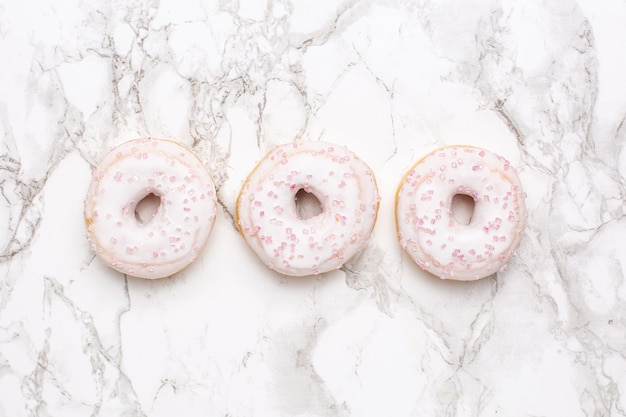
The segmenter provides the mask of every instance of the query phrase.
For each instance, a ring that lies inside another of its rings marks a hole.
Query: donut
[[[147,138],[128,141],[110,151],[95,170],[84,204],[84,215],[88,239],[95,254],[109,266],[122,273],[141,278],[163,278],[178,272],[194,261],[205,244],[213,226],[216,214],[216,194],[212,178],[196,155],[178,143],[168,140]]]
[[[466,281],[480,279],[502,270],[513,255],[522,238],[527,216],[524,193],[516,171],[505,158],[480,148],[469,146],[452,146],[438,149],[425,156],[408,171],[400,183],[396,196],[396,221],[398,238],[401,246],[421,268],[441,278]],[[455,202],[462,202],[464,198],[473,208],[465,204],[471,215],[469,219],[461,219],[461,211],[455,212],[463,204],[455,206]]]
[[[315,275],[337,269],[365,246],[375,224],[380,200],[374,174],[366,164],[353,153],[344,147],[324,142],[302,142],[283,145],[270,151],[257,165],[244,182],[236,202],[236,220],[241,234],[252,249],[268,267],[284,275],[297,276]]]

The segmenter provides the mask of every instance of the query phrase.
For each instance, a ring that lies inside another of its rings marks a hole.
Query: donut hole
[[[137,221],[141,224],[146,224],[150,222],[156,215],[158,211],[161,204],[161,197],[153,193],[149,193],[136,204],[135,211],[135,217]]]
[[[301,189],[296,192],[295,199],[296,212],[299,218],[303,220],[309,219],[317,216],[321,214],[323,210],[322,205],[319,199],[312,193],[307,192],[303,189]]]
[[[451,211],[453,219],[458,223],[464,225],[469,225],[473,216],[475,207],[475,202],[472,196],[465,194],[455,194],[452,198],[451,207]]]

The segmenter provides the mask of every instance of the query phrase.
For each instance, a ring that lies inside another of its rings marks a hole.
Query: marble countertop
[[[0,232],[0,416],[357,416],[581,416],[626,416],[626,219],[625,215],[626,175],[626,4],[620,0],[592,1],[332,0],[94,1],[0,2],[0,218],[6,226]],[[378,220],[368,247],[339,270],[312,278],[288,279],[265,268],[239,235],[233,217],[236,196],[248,172],[269,149],[281,143],[318,139],[346,145],[370,165],[376,175],[382,198]],[[196,263],[171,278],[152,281],[123,276],[95,259],[86,240],[81,206],[94,168],[111,147],[130,139],[147,136],[173,138],[197,152],[217,182],[219,208],[215,228]],[[428,151],[454,142],[481,146],[505,156],[518,170],[528,196],[529,222],[518,253],[504,273],[474,282],[444,282],[420,270],[400,248],[394,230],[394,193],[402,174]]]

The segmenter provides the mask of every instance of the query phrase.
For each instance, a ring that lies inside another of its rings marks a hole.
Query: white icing
[[[237,201],[237,217],[240,230],[247,242],[265,264],[283,274],[295,276],[318,274],[339,268],[366,244],[376,220],[379,203],[379,197],[374,175],[368,166],[353,153],[341,146],[320,142],[307,142],[283,145],[268,153],[249,176],[243,186]],[[319,215],[304,219],[299,217],[296,207],[295,197],[300,188],[311,193],[321,202],[322,211]]]
[[[144,278],[160,278],[172,275],[194,261],[207,239],[212,229],[216,214],[216,200],[214,184],[210,175],[197,157],[183,146],[169,140],[149,139],[137,139],[122,144],[111,151],[96,169],[85,202],[85,218],[87,226],[88,238],[96,254],[111,267],[123,273]],[[136,204],[151,193],[161,198],[161,203],[153,218],[143,223],[135,217]]]
[[[516,172],[506,159],[483,149],[465,146],[438,148],[416,164],[405,176],[398,191],[396,205],[396,219],[400,244],[420,267],[444,279],[471,280],[482,278],[498,271],[510,260],[522,237],[527,215],[524,202],[525,196]],[[468,225],[461,224],[454,219],[451,209],[452,198],[457,194],[471,195],[475,203],[474,212]]]

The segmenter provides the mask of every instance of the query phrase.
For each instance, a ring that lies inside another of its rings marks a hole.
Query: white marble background
[[[1,1],[0,8],[0,218],[4,226],[0,232],[0,416],[274,416],[546,416],[589,417],[626,416],[626,219],[625,215],[626,139],[626,3],[622,0],[493,1],[489,0],[247,0]],[[265,152],[280,142],[320,139],[346,145],[362,157],[376,173],[382,197],[379,219],[368,247],[341,270],[314,278],[286,279],[266,269],[239,236],[233,223],[234,203],[243,179]],[[175,138],[199,153],[216,179],[220,204],[216,226],[198,262],[172,278],[156,281],[128,278],[102,265],[88,249],[82,215],[82,203],[93,168],[111,147],[126,140],[146,136]],[[518,254],[505,273],[473,283],[443,282],[421,271],[402,252],[394,235],[393,200],[396,186],[405,170],[430,149],[453,142],[480,145],[504,155],[517,167],[528,195],[529,224]]]

